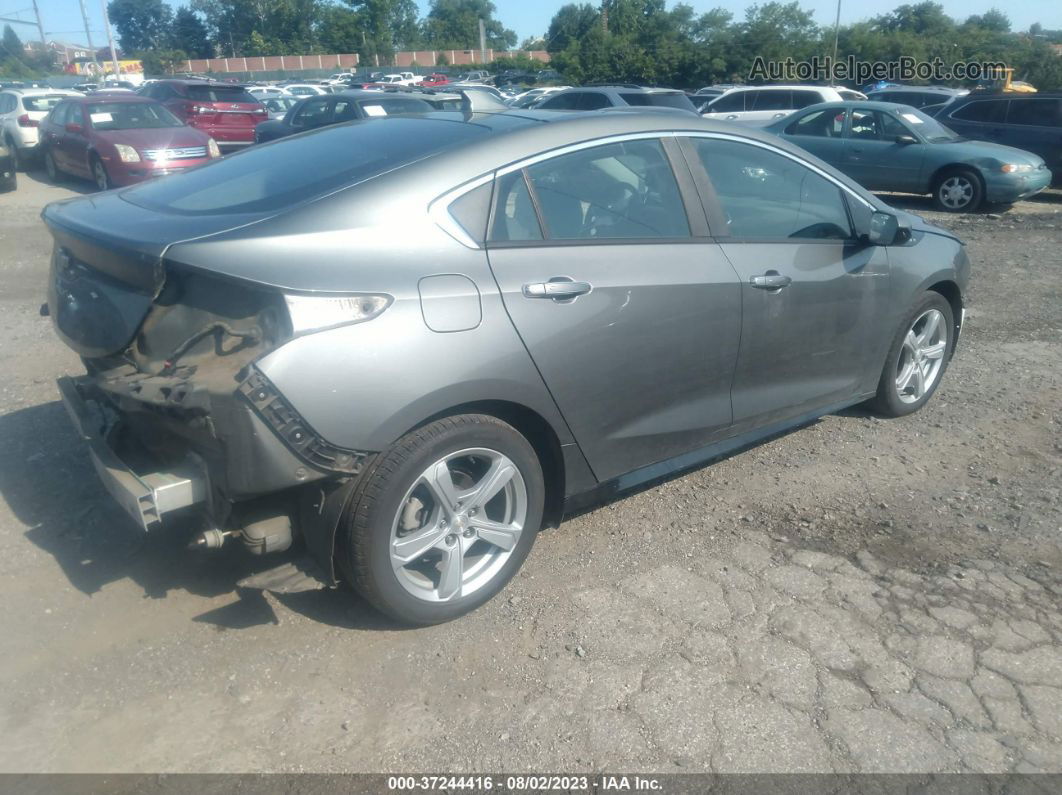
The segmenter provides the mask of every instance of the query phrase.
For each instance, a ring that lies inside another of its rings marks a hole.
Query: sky
[[[1033,22],[1039,22],[1047,29],[1062,29],[1062,4],[1057,0],[1026,0],[1016,8],[1001,0],[942,0],[945,12],[961,21],[970,15],[983,13],[993,7],[1005,9],[1015,30],[1026,30]],[[498,18],[508,27],[516,31],[519,41],[544,34],[554,13],[565,1],[528,2],[524,0],[494,0]],[[38,0],[47,38],[86,44],[79,0]],[[885,13],[906,2],[918,2],[914,0],[842,0],[841,23],[847,24]],[[741,19],[750,3],[744,0],[686,0],[699,14],[719,6],[731,11],[736,19]],[[83,0],[88,14],[93,45],[100,46],[106,45],[100,0]],[[802,0],[802,6],[812,10],[818,23],[824,27],[833,25],[837,9],[834,0]],[[0,0],[0,17],[13,17],[33,21],[32,0]],[[36,27],[16,25],[15,29],[23,40],[39,38]],[[423,14],[428,10],[428,0],[418,0]],[[184,3],[170,1],[176,7]]]

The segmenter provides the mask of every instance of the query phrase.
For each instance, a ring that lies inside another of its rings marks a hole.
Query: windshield
[[[167,128],[184,126],[182,122],[162,105],[148,102],[102,102],[89,104],[87,110],[91,126],[99,131],[138,129]]]
[[[66,97],[65,95],[58,94],[52,95],[29,96],[23,97],[22,103],[26,111],[49,111],[59,102]]]
[[[959,140],[959,136],[950,129],[920,110],[909,107],[905,107],[898,111],[900,118],[921,135],[930,143],[947,142]]]
[[[315,132],[252,148],[193,170],[139,185],[122,193],[122,198],[134,204],[153,209],[191,215],[214,214],[263,213],[289,208],[296,204],[323,196],[486,134],[484,127],[458,122],[404,118],[325,127]]]
[[[189,84],[187,88],[189,98],[199,101],[237,103],[257,103],[258,99],[240,86],[221,86]]]

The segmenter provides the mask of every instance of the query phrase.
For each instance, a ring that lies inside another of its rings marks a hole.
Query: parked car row
[[[587,111],[615,108],[655,107],[696,112],[701,98],[707,97],[704,116],[758,126],[798,144],[871,189],[931,194],[940,210],[971,211],[987,203],[1009,203],[1035,194],[1062,174],[1062,97],[1046,94],[996,95],[934,87],[885,86],[871,92],[873,99],[844,87],[794,85],[705,87],[692,96],[677,90],[623,84],[536,88],[506,99],[497,87],[475,82],[446,83],[443,87],[405,85],[412,74],[381,75],[367,88],[347,88],[351,75],[334,75],[330,81],[251,86],[196,79],[150,80],[137,93],[96,92],[88,95],[52,89],[10,89],[0,93],[0,138],[18,170],[19,161],[40,153],[49,175],[71,174],[93,179],[99,187],[121,185],[192,166],[212,155],[345,121],[461,108],[461,94],[441,91],[478,92],[488,101],[520,110]],[[139,137],[158,138],[163,130],[187,126],[204,134],[193,141],[168,133],[170,143],[156,148],[184,153],[161,167],[157,161],[122,159],[112,132],[131,137],[131,124],[143,124]],[[62,101],[77,98],[97,100],[96,119],[66,108],[51,114]],[[156,118],[142,105],[121,106],[122,97],[156,100],[169,112]],[[120,120],[103,123],[101,114],[110,112]],[[955,132],[992,141],[967,141]],[[927,107],[933,115],[924,113],[906,101]],[[43,122],[48,130],[47,138],[37,134]],[[193,158],[186,150],[204,154]]]

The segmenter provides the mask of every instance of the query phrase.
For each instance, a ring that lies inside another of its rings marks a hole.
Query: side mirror
[[[895,243],[899,232],[899,223],[896,216],[886,212],[873,212],[870,218],[869,224],[865,238],[867,242],[873,245],[889,246]]]
[[[918,140],[914,136],[906,134],[896,136],[895,142],[902,145],[918,144]]]
[[[81,124],[74,122],[65,124],[65,131],[72,133],[80,133],[84,130]]]

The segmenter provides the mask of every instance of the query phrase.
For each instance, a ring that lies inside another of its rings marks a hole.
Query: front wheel
[[[94,181],[98,190],[103,191],[109,190],[112,186],[111,181],[107,172],[104,164],[99,157],[94,155],[92,158],[92,173]]]
[[[952,308],[948,301],[937,292],[927,291],[904,319],[890,348],[879,382],[877,394],[870,404],[873,409],[886,416],[897,417],[913,413],[922,407],[937,389],[949,362],[954,345],[955,329]]]
[[[404,623],[424,625],[449,621],[482,605],[502,589],[527,558],[542,521],[545,490],[541,466],[531,444],[511,426],[492,416],[470,414],[444,418],[411,432],[385,451],[364,477],[343,520],[339,563],[353,586],[378,610]]]
[[[934,203],[938,209],[949,212],[972,212],[981,206],[985,194],[980,177],[972,171],[965,169],[956,169],[942,175],[937,181],[933,190]]]

